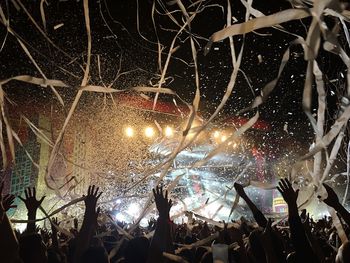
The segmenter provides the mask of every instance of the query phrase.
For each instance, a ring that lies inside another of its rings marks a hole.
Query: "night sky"
[[[136,0],[103,0],[90,2],[90,13],[92,37],[92,59],[90,84],[99,85],[111,83],[117,73],[120,57],[122,62],[121,72],[134,70],[130,73],[122,76],[112,86],[120,90],[138,85],[149,85],[159,80],[157,44],[151,43],[157,41],[153,26],[151,13],[153,1],[139,0],[138,9]],[[23,10],[17,11],[9,1],[1,1],[1,5],[5,13],[11,17],[11,27],[23,40],[34,58],[48,78],[61,79],[72,87],[60,93],[66,102],[72,101],[83,76],[83,72],[79,65],[85,63],[87,42],[82,1],[67,0],[69,1],[46,1],[50,4],[45,6],[47,25],[47,34],[66,54],[51,46],[32,24]],[[197,15],[192,24],[192,32],[197,38],[197,44],[202,100],[201,111],[204,116],[208,116],[220,103],[232,71],[232,66],[228,40],[214,44],[210,53],[204,57],[203,50],[209,36],[226,26],[226,1],[205,1],[205,5],[209,6]],[[224,118],[248,106],[264,85],[276,77],[283,52],[287,49],[294,37],[270,28],[245,35],[245,48],[241,68],[247,76],[252,87],[248,85],[246,80],[240,72],[233,95],[219,118]],[[282,131],[284,124],[288,122],[290,134],[299,138],[312,138],[312,132],[301,106],[302,94],[306,65],[301,47],[293,46],[291,50],[291,57],[276,88],[267,101],[260,109],[262,119],[270,121],[276,130]],[[170,64],[167,83],[163,85],[174,90],[188,102],[192,101],[195,91],[194,72],[189,38],[187,33],[182,33],[176,41],[176,46],[180,46]],[[40,76],[14,37],[9,34],[0,53],[0,79],[26,74]],[[335,56],[321,51],[318,61],[325,75],[329,107],[328,116],[333,116],[335,107],[338,101],[337,87],[345,82],[343,75],[346,69]],[[162,58],[163,66],[172,40],[179,28],[165,13],[158,1],[154,17],[159,40],[165,48]],[[55,99],[50,90],[24,84],[12,83],[5,90],[14,100],[27,99],[38,100]],[[267,15],[291,7],[287,1],[277,0],[258,0],[252,6]],[[310,23],[310,19],[283,24],[285,29],[306,38],[306,29]],[[38,1],[22,1],[36,22],[42,27]],[[239,0],[232,0],[232,15],[240,22],[244,21],[245,9]],[[237,54],[242,42],[243,36],[236,36],[234,40]],[[176,11],[173,15],[182,26],[182,14]],[[1,45],[6,34],[5,27],[0,26]],[[176,5],[170,6],[161,1],[170,12],[177,9]],[[101,64],[101,79],[98,72],[98,56]],[[139,33],[137,29],[137,10],[139,14]],[[55,30],[55,25],[65,24]],[[189,1],[183,1],[187,7]],[[333,21],[325,21],[331,25]],[[252,116],[254,111],[246,115]],[[313,108],[317,109],[316,103]]]

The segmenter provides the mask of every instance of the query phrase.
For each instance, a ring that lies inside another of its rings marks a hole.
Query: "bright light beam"
[[[129,127],[128,126],[125,130],[125,135],[128,137],[133,137],[134,136],[134,132],[133,128]]]
[[[173,135],[173,129],[171,127],[167,126],[165,129],[165,136],[168,137],[172,137]]]
[[[145,136],[149,138],[153,137],[155,134],[155,132],[153,128],[151,127],[147,127],[145,130]]]

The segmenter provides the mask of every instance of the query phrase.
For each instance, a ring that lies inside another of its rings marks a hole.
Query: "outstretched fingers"
[[[282,189],[278,186],[275,188],[281,193],[279,194],[283,194],[283,193]]]
[[[98,197],[97,196],[99,191],[99,187],[96,187],[96,189],[94,193],[94,196]]]
[[[283,177],[279,182],[279,186],[282,191],[286,191],[288,188],[288,187],[284,181]]]
[[[170,207],[171,208],[173,204],[171,198],[168,202],[169,209],[170,211]]]
[[[25,195],[25,199],[28,199],[29,197],[29,188],[26,188],[24,191]]]

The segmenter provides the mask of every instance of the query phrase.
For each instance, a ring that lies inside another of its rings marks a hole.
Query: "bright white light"
[[[165,136],[168,137],[169,137],[173,136],[173,129],[170,127],[168,125],[165,129]]]
[[[116,204],[120,204],[121,202],[120,198],[119,200],[118,198],[116,201]]]
[[[26,229],[26,224],[21,224],[19,223],[17,224],[18,223],[14,224],[15,229],[16,229],[21,233],[23,233]]]
[[[115,219],[118,221],[122,222],[126,222],[127,221],[125,216],[121,213],[117,213],[115,216]]]
[[[145,130],[145,136],[149,138],[153,137],[155,134],[155,132],[153,128],[151,127],[147,127]]]
[[[215,138],[218,138],[220,136],[220,132],[219,131],[215,131],[213,134],[214,139]]]
[[[223,135],[221,138],[222,143],[223,142],[226,141],[227,137],[228,136]]]
[[[129,127],[128,126],[125,130],[125,135],[128,137],[133,137],[134,136],[134,132],[133,128]]]
[[[148,225],[148,220],[146,218],[142,218],[144,219],[141,219],[140,224],[141,227],[147,227]]]
[[[137,203],[133,203],[128,207],[127,212],[128,214],[135,217],[136,216],[139,214],[140,210],[140,208],[138,204]]]

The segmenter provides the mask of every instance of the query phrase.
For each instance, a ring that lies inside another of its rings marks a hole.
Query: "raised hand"
[[[99,193],[99,187],[95,187],[95,185],[91,185],[93,186],[89,186],[87,195],[85,196],[84,194],[85,199],[84,200],[86,209],[85,214],[95,215],[96,219],[100,211],[100,207],[99,209],[98,207],[96,211],[96,205],[99,197],[101,196],[102,192]]]
[[[85,212],[83,222],[81,228],[77,237],[77,245],[75,253],[73,263],[81,262],[82,254],[88,249],[94,232],[97,225],[97,218],[101,209],[99,208],[96,209],[96,205],[98,200],[102,193],[103,192],[99,192],[99,188],[94,185],[88,187],[87,196],[83,195],[85,204]]]
[[[169,217],[169,213],[172,205],[172,201],[170,198],[168,201],[168,193],[166,190],[163,194],[163,187],[159,187],[157,186],[153,191],[154,196],[157,209],[161,218],[165,218],[168,219]]]
[[[265,228],[267,221],[267,220],[263,214],[257,207],[254,203],[248,196],[245,192],[244,189],[245,188],[241,185],[242,184],[234,183],[234,187],[236,191],[237,194],[243,199],[244,199],[251,211],[252,211],[254,218],[255,219],[259,226]]]
[[[4,196],[2,196],[3,186],[4,188],[4,182],[2,182],[0,186],[0,201],[2,206],[1,209],[3,209],[4,212],[6,212],[10,209],[12,208],[16,208],[18,206],[14,205],[13,206],[14,199],[15,201],[15,196],[10,194],[8,194]]]
[[[7,211],[12,208],[16,208],[17,206],[18,205],[13,205],[14,199],[15,201],[15,196],[11,194],[8,194],[4,196],[3,199],[2,203],[5,210],[6,211]]]
[[[19,262],[19,245],[16,237],[11,225],[10,221],[7,216],[5,208],[6,209],[3,204],[4,202],[2,195],[3,190],[4,186],[4,182],[3,182],[1,183],[0,184],[0,234],[1,232],[0,239],[0,246],[1,262],[5,261],[8,262]],[[11,201],[10,203],[9,201],[10,205],[11,207]],[[8,207],[9,206],[5,204],[5,206],[7,206]]]
[[[292,187],[292,186],[288,179],[281,179],[279,183],[279,186],[277,186],[277,189],[281,194],[284,199],[288,205],[296,205],[296,202],[298,197],[299,189],[295,191],[294,190]]]
[[[163,188],[157,186],[153,191],[154,196],[156,205],[159,215],[157,222],[156,227],[149,249],[148,258],[146,262],[150,263],[151,262],[164,262],[163,255],[164,252],[173,253],[174,255],[173,239],[172,241],[171,230],[172,224],[169,223],[169,214],[172,204],[172,200],[168,198],[168,192],[166,191],[163,192]]]
[[[334,208],[339,206],[340,203],[337,195],[331,187],[325,184],[323,184],[326,190],[328,195],[326,199],[323,200],[323,202],[327,204],[329,206]]]
[[[51,220],[51,231],[53,232],[57,232],[57,230],[56,226],[59,226],[60,222],[59,222],[57,217],[53,217]]]
[[[36,190],[34,186],[32,189],[29,186],[25,191],[25,198],[19,197],[25,204],[28,211],[29,212],[36,212],[36,211],[44,200],[45,196],[41,196],[43,197],[39,200],[36,199]]]
[[[343,218],[347,225],[350,226],[350,214],[340,202],[337,195],[331,187],[325,184],[323,184],[326,190],[328,195],[326,199],[323,200],[327,205],[335,209],[339,215]]]

